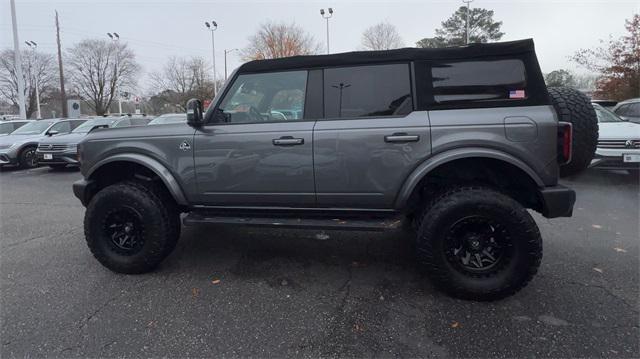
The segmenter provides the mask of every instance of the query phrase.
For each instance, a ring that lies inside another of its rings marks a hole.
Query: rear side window
[[[148,124],[149,120],[145,118],[132,118],[131,121],[132,125],[135,126],[144,126]]]
[[[126,118],[117,122],[114,127],[118,128],[121,127],[129,127],[131,126],[131,122],[130,119]]]
[[[524,100],[528,98],[525,65],[521,59],[502,59],[500,60],[466,61],[454,62],[434,62],[431,67],[433,99],[437,104],[452,104],[462,102],[467,103],[491,101],[513,101]]]
[[[409,64],[387,64],[356,67],[332,68],[324,69],[324,84],[325,118],[333,118],[374,117],[406,115],[413,110]]]

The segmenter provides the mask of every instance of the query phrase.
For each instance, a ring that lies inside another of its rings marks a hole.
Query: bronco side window
[[[329,68],[324,70],[324,83],[325,117],[332,118],[401,116],[410,113],[413,109],[409,64],[385,64],[383,65],[375,65],[337,68]]]
[[[431,72],[434,101],[439,104],[463,102],[506,101],[524,100],[528,98],[525,65],[521,59],[501,59],[496,60],[461,61],[457,62],[434,62],[431,67]]]
[[[220,104],[219,109],[223,111],[227,123],[254,123],[303,120],[304,103],[307,79],[307,71],[286,71],[282,72],[251,74],[244,74],[238,76]]]

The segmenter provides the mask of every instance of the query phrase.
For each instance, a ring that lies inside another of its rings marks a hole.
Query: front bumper
[[[636,149],[606,149],[598,148],[589,166],[590,168],[621,170],[636,169],[634,170],[640,169],[640,162],[624,162],[623,157],[626,154],[640,155],[640,150]]]
[[[540,194],[542,201],[542,215],[547,218],[566,217],[571,217],[576,199],[576,195],[575,191],[567,187],[560,185],[555,185],[557,186],[546,187],[540,190]]]
[[[18,153],[16,150],[8,149],[3,149],[5,150],[0,150],[0,165],[15,164],[18,162]]]
[[[36,157],[39,164],[46,165],[62,164],[71,165],[79,165],[77,150],[67,151],[62,151],[52,152],[37,150],[36,153]],[[45,159],[45,155],[51,155],[51,158]]]
[[[85,208],[89,202],[94,191],[93,190],[95,185],[95,181],[82,179],[78,181],[74,182],[72,186],[74,194],[81,202]]]

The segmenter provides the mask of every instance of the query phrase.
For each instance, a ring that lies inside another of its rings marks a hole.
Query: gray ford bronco
[[[248,62],[238,68],[204,113],[199,99],[187,102],[187,123],[135,128],[99,129],[91,132],[78,146],[83,179],[73,184],[74,193],[86,207],[84,224],[87,245],[100,263],[118,273],[143,273],[154,269],[174,250],[183,225],[212,224],[242,226],[269,226],[330,230],[414,230],[416,257],[436,285],[453,296],[478,300],[493,300],[513,294],[526,285],[536,273],[542,257],[542,238],[528,208],[548,218],[571,216],[576,192],[557,183],[561,170],[573,175],[587,166],[595,148],[598,122],[587,97],[568,89],[547,90],[530,40],[439,49],[406,49],[283,58]]]

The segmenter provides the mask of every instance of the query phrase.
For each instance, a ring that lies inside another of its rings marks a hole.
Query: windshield
[[[624,122],[621,118],[614,113],[610,111],[599,105],[595,105],[593,106],[596,112],[597,118],[599,123],[621,122]]]
[[[88,133],[94,126],[103,125],[111,125],[115,120],[112,118],[95,118],[84,122],[84,123],[73,130],[72,133]]]
[[[34,121],[23,126],[11,133],[13,135],[35,135],[43,133],[54,121]]]
[[[187,122],[186,121],[186,114],[178,114],[174,115],[164,115],[157,118],[151,121],[148,125],[170,124],[181,123]]]

